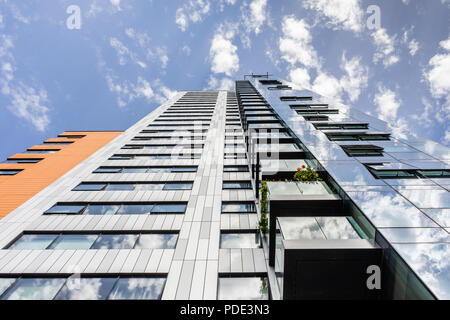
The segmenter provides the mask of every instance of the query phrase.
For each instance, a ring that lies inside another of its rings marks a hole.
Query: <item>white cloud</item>
[[[444,136],[441,141],[442,141],[442,143],[448,146],[450,146],[450,131],[446,131]]]
[[[0,86],[1,92],[5,97],[9,99],[9,103],[7,107],[14,115],[25,120],[30,123],[39,131],[45,131],[50,123],[50,119],[48,115],[49,111],[49,101],[47,91],[43,88],[37,89],[19,80],[15,79],[14,73],[16,69],[14,57],[11,51],[14,45],[11,37],[6,35],[0,35],[0,63],[1,67]]]
[[[113,5],[115,9],[119,11],[121,10],[120,6],[121,0],[110,0],[110,3]]]
[[[243,42],[246,47],[250,47],[250,33],[259,34],[268,14],[267,9],[267,0],[254,0],[249,4],[245,1],[241,8],[242,16],[242,23],[245,28],[245,32],[241,33]]]
[[[324,96],[332,98],[338,100],[336,101],[341,101],[342,89],[341,83],[338,79],[331,75],[329,75],[321,71],[314,81],[312,86],[312,90]]]
[[[189,0],[184,6],[177,9],[176,13],[175,22],[183,32],[186,31],[190,22],[195,23],[201,22],[204,16],[210,12],[210,4],[209,0]]]
[[[106,74],[105,78],[107,82],[109,90],[117,95],[117,102],[118,106],[122,108],[126,106],[135,100],[141,98],[145,99],[150,102],[155,95],[153,89],[148,81],[141,77],[137,77],[136,83],[134,83],[128,80],[122,81],[123,82],[118,81],[118,77],[114,75],[110,69]]]
[[[431,94],[435,99],[442,99],[444,103],[439,103],[440,106],[435,114],[440,116],[436,119],[441,122],[448,121],[450,118],[450,36],[447,40],[439,42],[442,52],[435,55],[429,60],[428,66],[423,75],[430,88]]]
[[[341,69],[345,71],[346,74],[341,78],[340,82],[343,89],[348,95],[351,102],[355,102],[359,97],[362,88],[366,88],[368,85],[368,68],[361,64],[361,58],[355,57],[349,60],[347,60],[344,53],[342,57],[341,65]]]
[[[184,45],[186,46],[183,46],[182,51],[188,56],[192,55],[191,54],[191,49],[188,45]]]
[[[223,73],[228,76],[232,76],[233,73],[239,71],[239,57],[237,53],[237,47],[233,45],[232,41],[235,35],[235,30],[233,26],[225,26],[221,25],[218,29],[215,34],[211,43],[210,51],[211,67],[211,71],[216,74]]]
[[[411,56],[415,56],[420,47],[418,41],[416,39],[412,39],[409,43],[408,47],[410,51],[409,51]]]
[[[342,54],[340,69],[345,73],[341,78],[338,78],[325,72],[319,70],[317,76],[311,85],[310,83],[311,79],[307,69],[301,68],[292,69],[289,74],[289,76],[293,86],[298,89],[310,89],[322,95],[336,100],[341,102],[345,93],[347,94],[349,101],[354,102],[358,100],[362,89],[366,88],[368,85],[368,68],[361,63],[361,58],[357,57],[347,60],[345,54]]]
[[[224,10],[226,4],[227,5],[234,5],[236,2],[236,0],[219,0],[219,10],[222,11]]]
[[[147,55],[147,59],[154,60],[152,59],[157,59],[160,63],[161,68],[165,69],[167,67],[169,60],[168,54],[167,53],[167,49],[164,47],[158,47],[153,51],[149,49],[148,50]]]
[[[378,91],[374,98],[374,104],[377,106],[376,110],[379,118],[387,122],[394,136],[402,138],[406,138],[408,134],[408,125],[407,121],[403,118],[398,116],[398,112],[400,108],[402,103],[395,92],[385,87],[380,84],[378,87]]]
[[[388,35],[386,29],[382,28],[377,30],[371,34],[373,41],[376,47],[376,51],[373,59],[374,63],[382,62],[386,68],[391,66],[395,64],[401,60],[395,51],[395,43],[396,41],[395,36],[392,37]]]
[[[142,68],[146,68],[147,66],[143,61],[139,60],[133,52],[119,40],[115,37],[111,37],[110,40],[110,46],[115,49],[119,59],[119,64],[123,66],[127,64],[128,63],[128,59],[140,66]]]
[[[311,86],[310,81],[311,79],[307,69],[301,68],[298,68],[290,70],[289,75],[290,80],[291,80],[298,89],[310,89]]]
[[[318,57],[316,52],[312,45],[311,46],[312,37],[310,33],[310,26],[302,19],[298,20],[291,16],[283,17],[282,28],[283,35],[280,39],[279,44],[279,49],[282,55],[282,59],[293,65],[300,63],[309,68],[313,67],[318,68],[320,65]]]
[[[218,79],[212,76],[210,76],[207,89],[210,90],[234,90],[235,84],[235,83],[232,79],[225,77],[221,79]]]
[[[364,27],[363,18],[364,20],[364,12],[361,6],[361,0],[303,0],[303,6],[308,9],[312,9],[318,12],[318,16],[322,19],[326,18],[329,25],[333,26],[333,29],[346,30],[354,32],[361,32]]]
[[[400,108],[401,102],[397,97],[395,92],[379,84],[378,89],[378,93],[375,95],[374,102],[377,107],[377,111],[379,118],[383,120],[389,122],[394,122],[397,118],[398,109]]]

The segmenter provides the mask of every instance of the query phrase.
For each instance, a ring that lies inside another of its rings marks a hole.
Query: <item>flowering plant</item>
[[[304,182],[309,182],[322,181],[322,179],[320,178],[318,173],[313,169],[304,165],[302,165],[302,167],[297,168],[297,172],[294,175],[294,179],[295,181]]]

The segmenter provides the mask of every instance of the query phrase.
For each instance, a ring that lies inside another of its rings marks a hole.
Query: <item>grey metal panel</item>
[[[60,271],[72,256],[75,252],[75,250],[63,250],[63,254],[59,256],[57,260],[56,259],[47,272],[50,273],[56,273],[60,272]]]
[[[265,258],[263,249],[252,249],[253,253],[254,262],[255,266],[255,272],[259,272],[258,273],[267,271]]]
[[[2,267],[0,272],[5,273],[9,273],[29,255],[32,253],[32,250],[20,250],[20,252],[12,259],[5,265]]]
[[[162,300],[175,300],[176,295],[181,272],[182,270],[183,265],[183,261],[173,261],[171,265],[169,273],[167,278],[166,283],[162,297]]]
[[[204,300],[214,300],[217,298],[217,294],[218,272],[218,261],[216,260],[208,260],[204,285]]]
[[[104,249],[100,250],[94,250],[95,254],[92,258],[89,263],[86,267],[84,271],[86,273],[95,273],[102,261],[108,252],[108,250]]]
[[[155,273],[157,270],[163,253],[163,249],[154,249],[152,253],[151,257],[146,267],[145,272],[150,273]]]
[[[192,284],[189,299],[194,300],[202,300],[203,298],[203,292],[205,280],[206,269],[207,265],[207,261],[203,260],[197,260],[195,263],[193,276],[192,280],[193,286]]]
[[[111,266],[108,271],[110,273],[119,273],[121,270],[129,255],[132,250],[120,250]]]
[[[163,254],[161,258],[160,263],[157,270],[158,273],[167,273],[169,272],[172,261],[175,251],[174,249],[164,249]]]
[[[79,266],[79,262],[80,260],[87,250],[76,250],[74,253],[61,270],[62,273],[77,273],[81,272],[81,270]]]
[[[195,261],[187,260],[185,260],[182,267],[181,274],[179,278],[179,283],[175,299],[178,300],[185,300],[189,299],[189,295],[190,293],[195,263]]]
[[[130,250],[130,252],[120,271],[120,272],[125,273],[132,273],[134,268],[141,253],[141,250],[139,249],[133,249],[135,250]]]
[[[62,250],[51,250],[50,249],[51,253],[45,261],[39,266],[38,267],[35,272],[38,273],[47,273],[48,271],[55,261],[57,261],[59,258],[65,252]]]
[[[106,273],[109,269],[114,261],[120,250],[114,249],[110,249],[112,250],[109,250],[101,262],[96,271],[98,273]]]
[[[48,259],[52,252],[51,250],[38,250],[39,254],[29,265],[24,268],[22,272],[25,273],[32,273],[36,272],[36,271],[42,263],[43,263]]]
[[[219,268],[219,272],[223,273],[227,273],[231,272],[231,253],[230,249],[220,249],[219,252],[219,265],[218,263]]]
[[[254,272],[255,268],[254,263],[252,249],[249,249],[245,248],[241,250],[242,256],[242,266],[243,272]]]
[[[231,272],[237,272],[239,273],[243,271],[242,268],[242,256],[241,249],[230,249],[231,265]]]
[[[198,243],[197,253],[196,256],[196,260],[206,260],[208,257],[208,253],[209,239],[200,239]]]
[[[184,258],[186,251],[188,240],[186,239],[179,239],[176,246],[175,253],[173,259],[176,260],[184,260]]]
[[[145,270],[152,253],[152,250],[150,249],[142,249],[138,259],[133,270],[133,272],[141,273],[146,271]]]

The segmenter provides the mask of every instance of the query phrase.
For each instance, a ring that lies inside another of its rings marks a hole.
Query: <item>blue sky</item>
[[[67,130],[124,130],[151,111],[178,90],[232,88],[236,79],[241,79],[244,74],[269,72],[299,88],[309,88],[388,121],[394,130],[407,128],[414,134],[450,145],[450,0],[276,0],[192,0],[188,1],[126,0],[0,0],[0,160]],[[66,22],[70,15],[66,11],[71,4],[80,7],[81,29],[68,29]],[[368,28],[367,21],[374,13],[366,10],[372,5],[378,6],[381,20],[378,28]]]

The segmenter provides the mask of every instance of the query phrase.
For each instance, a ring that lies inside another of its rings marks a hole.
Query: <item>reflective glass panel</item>
[[[152,213],[184,213],[186,209],[186,205],[184,204],[157,204],[153,206]]]
[[[251,213],[255,212],[255,208],[253,203],[223,203],[222,206],[222,212],[225,213],[246,213],[251,212]]]
[[[178,235],[176,234],[141,234],[136,244],[135,249],[174,249],[177,243]]]
[[[135,185],[133,184],[109,184],[106,188],[105,190],[110,191],[131,191],[135,189]]]
[[[68,279],[64,286],[55,298],[55,300],[106,300],[114,285],[118,278],[74,278],[76,277]]]
[[[168,183],[164,186],[163,190],[191,190],[192,188],[192,183]]]
[[[79,185],[72,190],[74,191],[100,191],[104,189],[106,185],[107,184],[81,184]]]
[[[239,277],[232,277],[226,278],[224,277],[219,279],[218,296],[218,300],[268,300],[268,278],[247,277],[243,278]]]
[[[0,278],[0,297],[16,280],[16,278]]]
[[[220,248],[261,248],[261,239],[259,234],[251,233],[227,233],[225,234],[221,234],[221,239]]]
[[[92,249],[132,249],[137,239],[138,235],[112,234],[104,234],[99,236],[99,237],[92,247]]]
[[[94,242],[98,237],[98,235],[93,235],[71,234],[63,234],[53,243],[49,249],[62,250],[86,250],[90,248]]]
[[[84,212],[85,215],[113,215],[119,210],[120,206],[121,205],[89,205],[85,211]]]
[[[19,250],[24,250],[28,249],[35,250],[43,250],[47,248],[59,235],[35,234],[24,234],[8,248],[10,249]]]
[[[5,300],[52,300],[64,284],[66,280],[65,278],[20,278],[15,284],[7,293],[2,299]]]
[[[122,205],[117,214],[121,215],[138,214],[150,214],[151,211],[153,207],[153,205],[136,204],[137,205]]]
[[[164,278],[120,278],[115,286],[108,299],[113,300],[160,300],[166,279]]]
[[[54,206],[45,212],[45,214],[79,214],[85,207],[85,205],[56,205]]]

